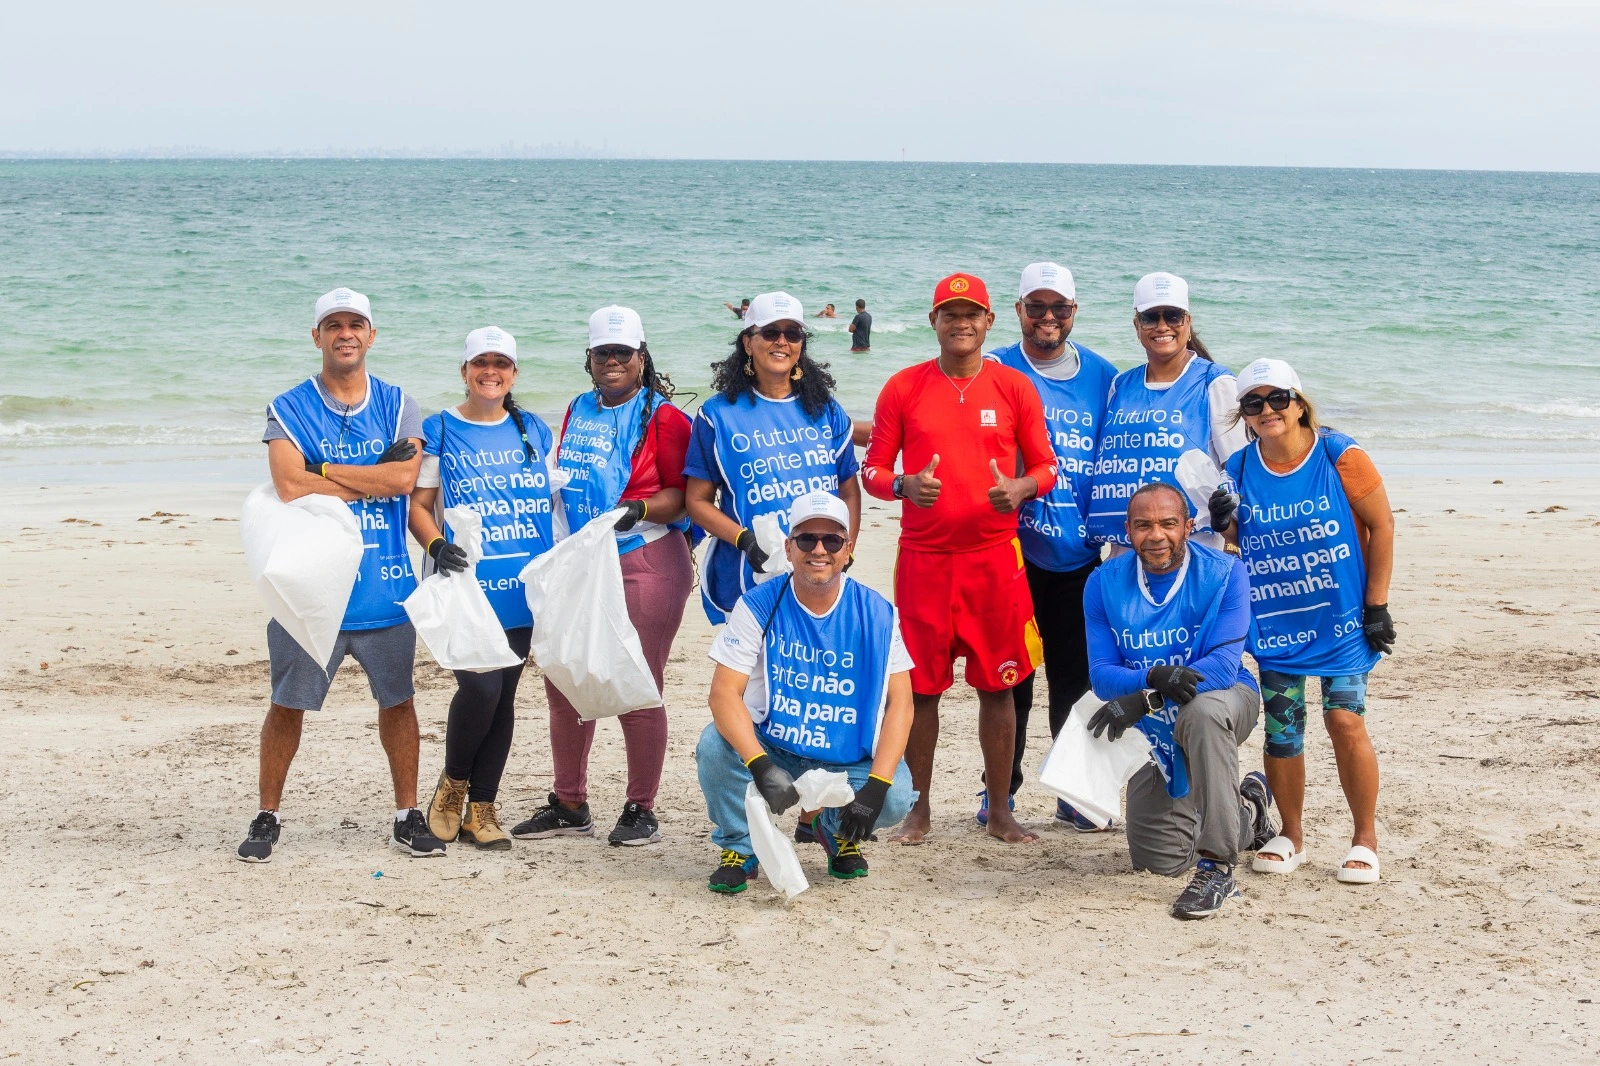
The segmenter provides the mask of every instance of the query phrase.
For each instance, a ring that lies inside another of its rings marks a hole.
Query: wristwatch
[[[893,478],[891,487],[892,495],[899,500],[904,498],[903,484],[905,479],[905,474],[899,474]]]
[[[1159,711],[1164,707],[1165,701],[1161,694],[1154,690],[1145,688],[1142,692],[1145,699],[1146,705],[1151,712]]]

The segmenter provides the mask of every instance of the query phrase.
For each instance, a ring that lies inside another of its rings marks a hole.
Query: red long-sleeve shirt
[[[941,459],[933,475],[942,483],[940,496],[930,509],[903,502],[900,544],[922,551],[957,552],[985,548],[1015,537],[1019,514],[995,512],[987,496],[995,481],[988,464],[995,459],[1002,474],[1015,477],[1020,453],[1024,473],[1038,481],[1038,496],[1049,492],[1057,478],[1056,462],[1037,389],[1023,374],[987,358],[975,378],[949,380],[934,360],[898,371],[882,388],[875,410],[872,434],[862,472],[866,491],[879,498],[891,500],[896,456],[901,456],[901,469],[909,475],[922,471],[936,453]]]

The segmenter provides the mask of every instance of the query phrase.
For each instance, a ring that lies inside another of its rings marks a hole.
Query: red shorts
[[[954,659],[966,657],[965,680],[976,689],[993,692],[1009,689],[1028,676],[1042,661],[1042,649],[1019,542],[1015,539],[968,553],[930,552],[900,547],[896,562],[894,588],[902,636],[915,665],[910,673],[914,694],[937,695],[952,687]]]

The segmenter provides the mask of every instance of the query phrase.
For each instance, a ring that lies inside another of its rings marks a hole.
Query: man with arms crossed
[[[1042,655],[1017,534],[1018,512],[1025,502],[1049,492],[1056,481],[1056,460],[1048,438],[1039,393],[1022,373],[983,356],[983,341],[994,320],[983,280],[958,272],[937,284],[930,318],[940,346],[939,357],[893,374],[878,397],[862,481],[874,497],[904,500],[895,577],[895,598],[914,665],[911,676],[916,714],[906,756],[920,798],[894,840],[908,844],[924,843],[931,821],[929,790],[939,727],[939,698],[953,683],[953,660],[966,657],[965,677],[979,694],[979,736],[988,780],[1006,781],[1011,773],[1016,725],[1011,690],[1040,663]],[[987,832],[1008,842],[1037,841],[1006,809],[995,809],[987,820]],[[906,473],[893,472],[897,455]]]
[[[799,802],[793,779],[813,767],[846,772],[857,795],[848,807],[800,814],[828,856],[829,874],[842,880],[868,876],[868,865],[858,843],[879,827],[897,824],[914,800],[909,771],[902,757],[912,722],[911,660],[901,640],[895,610],[881,595],[848,577],[850,511],[843,501],[828,492],[816,491],[797,498],[791,506],[785,551],[794,573],[760,584],[740,598],[710,650],[717,665],[709,698],[714,721],[703,732],[695,751],[699,778],[721,857],[708,882],[712,892],[741,893],[756,868],[744,805],[745,788],[753,780],[773,813],[780,814]]]
[[[288,501],[320,492],[345,500],[361,524],[365,549],[331,661],[319,665],[275,620],[267,626],[273,701],[262,729],[259,770],[260,809],[236,855],[245,862],[268,862],[280,831],[279,807],[288,771],[299,744],[305,710],[320,710],[334,675],[346,656],[354,656],[367,675],[370,689],[379,706],[379,736],[388,758],[397,803],[391,842],[416,857],[442,855],[446,847],[429,830],[424,815],[416,807],[419,734],[413,702],[413,670],[416,636],[401,604],[416,587],[406,544],[408,501],[419,473],[422,432],[419,407],[408,395],[366,373],[365,356],[377,336],[366,296],[340,287],[317,300],[311,337],[322,353],[322,372],[272,400],[265,435],[272,478],[280,499]]]
[[[1233,870],[1240,851],[1257,851],[1277,834],[1267,812],[1272,800],[1263,774],[1254,771],[1240,783],[1237,750],[1255,726],[1261,708],[1258,687],[1241,660],[1251,617],[1249,579],[1239,558],[1192,541],[1188,502],[1174,486],[1158,481],[1139,488],[1129,500],[1126,528],[1132,549],[1106,562],[1089,578],[1083,595],[1091,676],[1095,696],[1108,701],[1091,717],[1087,727],[1116,741],[1130,725],[1141,729],[1151,742],[1153,760],[1127,783],[1126,834],[1132,866],[1174,878],[1196,865],[1196,874],[1171,908],[1174,918],[1196,919],[1214,915],[1235,891]]]

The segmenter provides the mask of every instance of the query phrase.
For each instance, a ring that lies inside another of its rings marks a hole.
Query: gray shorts
[[[370,691],[380,709],[392,707],[411,699],[414,694],[413,672],[416,644],[416,631],[409,621],[381,629],[340,631],[328,667],[320,667],[275,619],[267,627],[273,703],[286,708],[302,710],[321,710],[333,679],[346,656],[353,656],[367,674]]]

